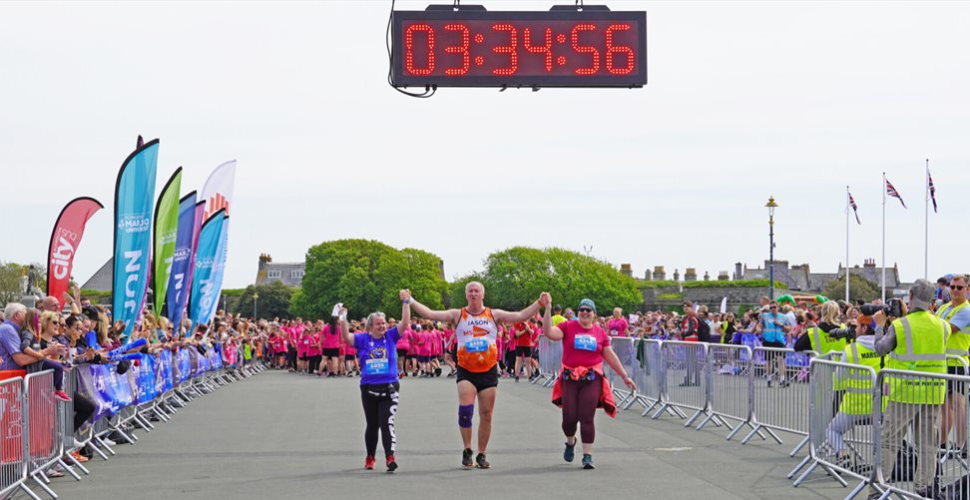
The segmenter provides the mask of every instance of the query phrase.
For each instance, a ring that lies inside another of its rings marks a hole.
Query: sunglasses
[[[964,285],[950,285],[950,289],[955,290],[961,291],[965,289],[967,287]]]
[[[586,307],[583,307],[578,309],[578,312],[582,313],[585,312],[590,312],[594,311],[590,308]]]

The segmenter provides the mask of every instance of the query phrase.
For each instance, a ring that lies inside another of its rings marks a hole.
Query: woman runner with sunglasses
[[[355,347],[361,371],[360,389],[366,422],[365,435],[366,458],[364,468],[374,469],[379,428],[385,453],[387,472],[393,472],[398,466],[395,458],[396,436],[394,425],[400,387],[397,369],[397,361],[396,344],[402,335],[398,332],[408,329],[410,322],[410,306],[406,298],[409,294],[401,291],[402,315],[399,325],[388,330],[384,313],[374,312],[367,316],[365,323],[365,332],[356,334],[350,332],[345,308],[341,308],[338,321],[341,334],[347,345]]]
[[[578,309],[580,319],[561,322],[556,326],[552,326],[551,309],[552,298],[548,293],[543,293],[540,299],[544,308],[543,330],[546,337],[552,341],[563,341],[562,372],[553,389],[553,403],[562,408],[562,428],[566,438],[564,460],[571,463],[574,459],[577,427],[580,427],[583,453],[582,464],[584,469],[593,469],[592,450],[595,434],[594,418],[596,409],[601,406],[610,417],[615,417],[616,409],[610,386],[603,373],[604,360],[622,378],[625,385],[635,391],[637,386],[629,377],[611,347],[610,338],[602,328],[596,324],[596,310],[594,301],[583,298]]]

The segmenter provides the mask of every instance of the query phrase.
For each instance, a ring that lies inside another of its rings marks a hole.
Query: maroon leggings
[[[562,409],[563,417],[562,428],[565,436],[576,436],[577,424],[581,424],[581,442],[588,444],[593,444],[595,437],[594,415],[601,395],[603,385],[601,380],[583,381],[566,380],[562,381]]]

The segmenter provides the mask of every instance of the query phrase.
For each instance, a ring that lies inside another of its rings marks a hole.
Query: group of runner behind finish
[[[450,351],[456,367],[454,372],[458,388],[458,425],[463,445],[461,463],[462,467],[488,469],[487,449],[492,429],[492,419],[498,391],[500,350],[498,324],[504,323],[523,326],[543,308],[542,333],[550,339],[563,342],[562,374],[553,390],[553,402],[562,408],[562,429],[566,439],[563,458],[567,463],[574,460],[578,429],[582,443],[582,467],[593,470],[592,450],[595,434],[594,414],[597,408],[602,408],[612,417],[617,413],[610,389],[603,372],[603,362],[607,363],[632,390],[636,388],[610,346],[610,336],[596,324],[596,306],[592,300],[586,298],[579,304],[579,320],[552,319],[552,296],[544,291],[536,301],[520,311],[512,312],[484,307],[485,290],[481,283],[471,282],[465,286],[467,307],[442,311],[433,310],[417,301],[408,289],[398,292],[402,304],[401,321],[395,325],[379,312],[368,314],[361,333],[352,333],[344,308],[336,319],[342,339],[356,350],[361,375],[360,388],[366,424],[365,433],[365,469],[375,468],[378,433],[383,446],[387,471],[397,470],[395,419],[399,397],[399,343],[412,324],[411,309],[426,320],[454,325],[454,348]],[[472,450],[473,422],[476,402],[478,406],[477,454]],[[523,361],[531,364],[531,349]]]

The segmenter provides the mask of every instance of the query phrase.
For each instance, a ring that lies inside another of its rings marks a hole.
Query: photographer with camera
[[[890,393],[888,406],[884,412],[881,433],[881,467],[888,481],[896,459],[898,450],[912,425],[913,437],[918,449],[918,466],[914,474],[915,493],[925,497],[934,498],[937,449],[934,443],[938,443],[938,428],[940,413],[944,400],[944,391],[933,379],[894,376],[889,378]],[[910,313],[897,303],[874,312],[873,317],[876,323],[875,351],[886,359],[885,368],[931,374],[946,374],[946,348],[950,325],[930,312],[935,290],[934,284],[924,279],[918,279],[910,289],[909,296]],[[869,498],[879,498],[883,494],[871,485]],[[891,310],[890,325],[886,327],[886,308]],[[862,307],[863,314],[867,314],[867,306]]]
[[[947,374],[966,375],[964,364],[970,361],[968,354],[970,347],[970,332],[966,331],[970,323],[970,304],[967,300],[968,277],[964,275],[956,275],[951,278],[948,286],[950,302],[941,306],[937,312],[938,317],[949,323],[951,330],[946,346],[948,355],[961,357],[963,362],[957,359],[947,359]],[[957,444],[965,458],[967,450],[965,449],[967,420],[965,403],[966,399],[966,389],[964,384],[947,383],[947,396],[943,407],[940,439],[941,449],[947,449],[948,435],[955,422],[957,431]]]

